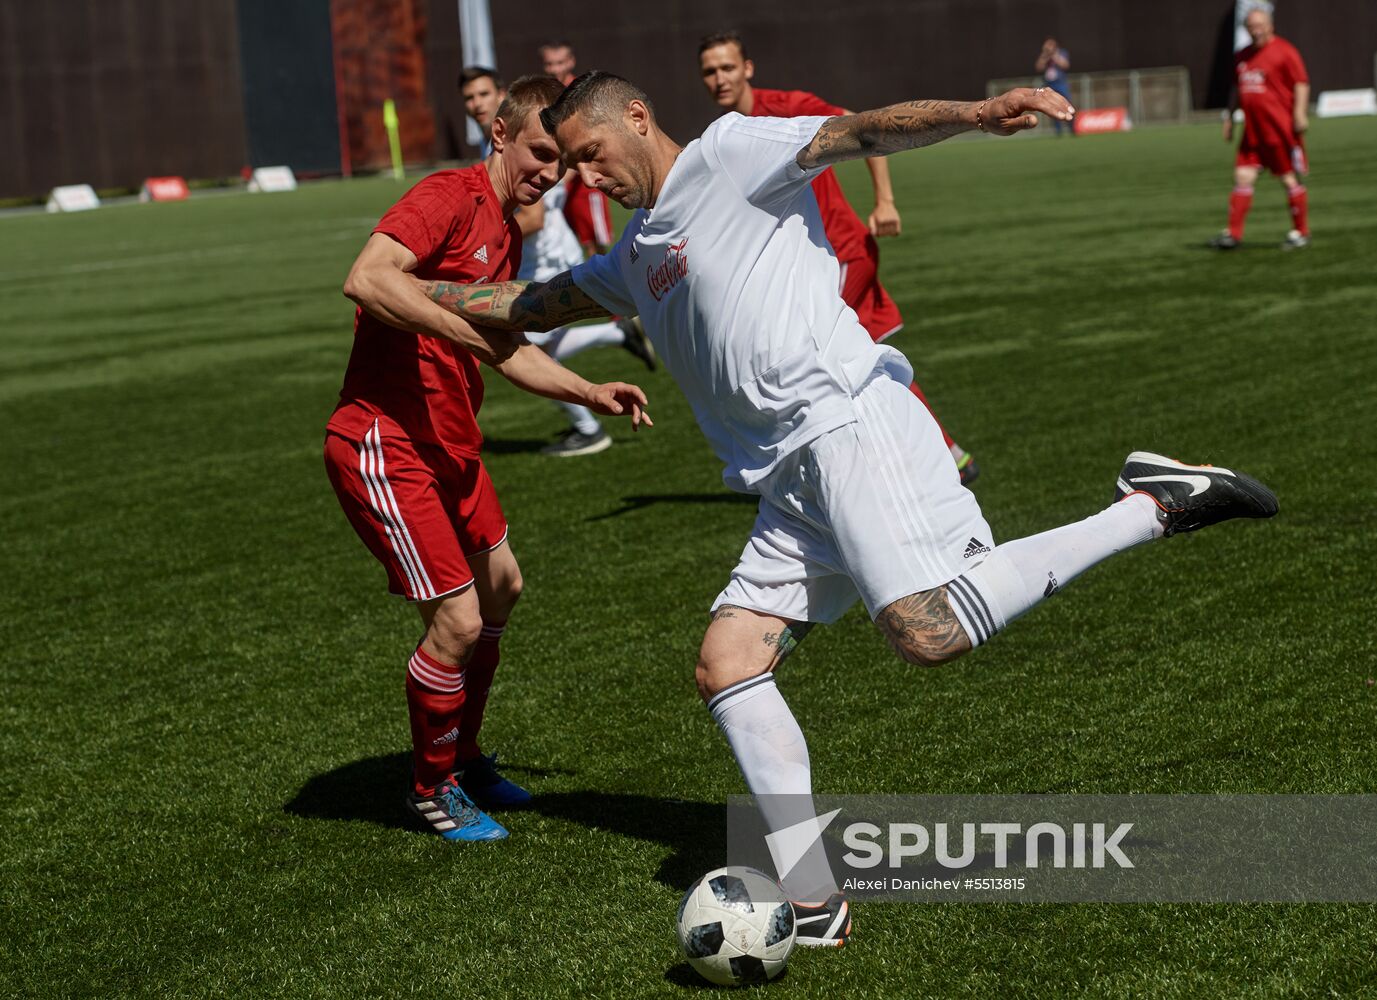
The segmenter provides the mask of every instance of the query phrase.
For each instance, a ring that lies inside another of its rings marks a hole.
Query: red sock
[[[465,703],[465,676],[463,666],[442,663],[418,647],[407,666],[406,689],[413,745],[414,782],[416,792],[423,793],[435,788],[455,771],[459,729]]]
[[[462,763],[472,760],[481,754],[478,739],[490,688],[500,660],[500,641],[507,623],[484,622],[472,656],[467,666],[465,674],[466,701],[459,733],[457,760]]]
[[[1307,189],[1301,185],[1289,190],[1288,196],[1290,211],[1293,223],[1293,227],[1303,235],[1308,237],[1308,214]]]
[[[1240,187],[1236,186],[1231,193],[1229,205],[1229,219],[1228,228],[1231,235],[1237,240],[1242,241],[1246,216],[1252,204],[1254,189],[1250,187]]]
[[[937,423],[942,434],[945,443],[950,449],[955,443],[955,442],[938,419],[915,380],[910,385],[910,391],[928,408],[929,412]]]

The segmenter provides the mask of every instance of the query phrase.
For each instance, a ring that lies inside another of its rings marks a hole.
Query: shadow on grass
[[[362,821],[399,829],[421,829],[404,807],[401,801],[411,784],[411,753],[402,752],[362,759],[310,778],[283,808],[285,812],[306,818],[345,821]],[[512,775],[543,777],[573,774],[565,769],[530,767],[504,762],[500,765],[503,771]]]
[[[743,504],[758,505],[759,497],[726,491],[727,492],[663,494],[626,496],[622,498],[622,507],[603,514],[592,516],[585,520],[591,522],[614,518],[658,504],[668,503],[677,504],[691,503],[700,504]]]
[[[534,453],[549,445],[555,440],[554,436],[542,439],[497,439],[485,438],[482,447],[483,453],[502,454],[511,454]]]
[[[684,889],[705,872],[726,862],[726,809],[724,805],[632,794],[579,791],[535,794],[528,811],[626,837],[663,844],[671,850],[655,874],[658,881],[671,888]],[[310,819],[367,822],[394,829],[419,830],[419,825],[402,805],[402,800],[410,781],[411,754],[403,752],[361,759],[310,778],[283,808],[286,813]],[[523,766],[502,761],[502,770],[513,777],[545,777],[573,773],[565,770]],[[519,811],[502,811],[497,816],[519,836]]]

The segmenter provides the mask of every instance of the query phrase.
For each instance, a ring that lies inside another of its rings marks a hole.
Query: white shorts
[[[855,396],[857,420],[821,436],[784,461],[756,486],[762,497],[753,531],[729,582],[712,606],[739,606],[789,620],[831,623],[842,616],[860,598],[873,619],[894,600],[941,586],[983,560],[995,543],[974,495],[960,484],[957,468],[930,411],[905,385],[881,374]]]

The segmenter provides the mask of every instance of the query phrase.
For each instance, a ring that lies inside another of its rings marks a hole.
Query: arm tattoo
[[[935,665],[958,656],[972,648],[970,640],[947,600],[946,587],[942,586],[929,591],[914,594],[894,602],[883,610],[876,620],[895,652],[907,662],[928,665]]]
[[[607,311],[578,288],[569,272],[564,272],[545,282],[513,281],[488,284],[466,285],[445,281],[421,281],[423,293],[443,308],[471,322],[504,330],[540,332],[550,330],[583,319],[610,315]]]
[[[898,104],[875,110],[831,118],[824,122],[810,143],[799,152],[796,162],[805,169],[852,159],[874,157],[933,144],[974,127],[974,122],[967,120],[976,105],[969,102],[923,100]]]

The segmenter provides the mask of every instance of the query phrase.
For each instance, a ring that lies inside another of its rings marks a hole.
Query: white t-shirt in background
[[[660,357],[687,397],[703,432],[725,466],[723,479],[730,488],[748,492],[786,456],[826,432],[856,420],[853,398],[877,371],[886,370],[907,385],[913,374],[902,353],[874,343],[839,294],[839,266],[825,235],[811,183],[820,170],[803,171],[795,158],[827,118],[748,118],[734,113],[721,117],[679,154],[652,209],[636,211],[613,249],[574,268],[573,279],[583,291],[614,314],[639,315]]]
[[[567,199],[568,188],[562,180],[543,195],[544,221],[541,229],[532,234],[523,241],[522,262],[518,277],[523,280],[546,281],[583,262],[583,251],[578,239],[568,224],[563,212]]]

